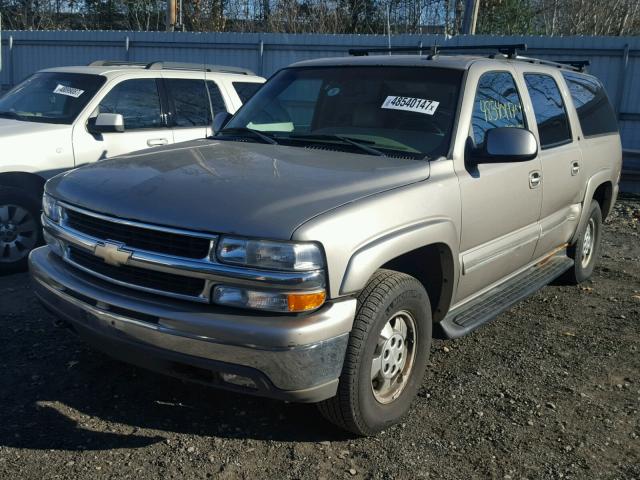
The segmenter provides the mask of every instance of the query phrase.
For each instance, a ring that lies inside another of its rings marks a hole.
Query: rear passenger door
[[[539,156],[542,166],[542,187],[543,197],[540,215],[540,237],[534,256],[541,256],[568,242],[574,232],[580,210],[581,187],[583,183],[581,151],[577,142],[577,135],[572,125],[571,116],[567,107],[568,94],[561,75],[556,72],[532,72],[524,66],[518,66],[524,81],[526,94],[533,110],[536,122],[530,128],[538,138],[539,148]]]
[[[181,142],[205,137],[210,133],[211,117],[209,98],[204,80],[200,79],[178,78],[168,78],[164,76],[164,85],[168,103],[170,107],[169,116],[169,124],[173,130],[174,142]]]

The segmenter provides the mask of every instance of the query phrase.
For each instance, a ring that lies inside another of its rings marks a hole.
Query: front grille
[[[210,244],[210,239],[128,225],[99,218],[67,208],[65,212],[68,226],[80,232],[99,239],[108,240],[124,243],[127,247],[176,256],[197,259],[206,258],[209,252]]]
[[[69,259],[78,265],[96,273],[120,282],[169,293],[195,297],[199,297],[203,292],[205,285],[205,280],[201,279],[143,269],[126,265],[122,266],[113,266],[106,263],[100,258],[77,247],[69,246]]]

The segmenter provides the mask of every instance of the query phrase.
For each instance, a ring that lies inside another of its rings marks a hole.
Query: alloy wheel
[[[12,263],[22,260],[35,247],[38,239],[38,223],[28,210],[20,206],[11,204],[0,205],[0,263]]]

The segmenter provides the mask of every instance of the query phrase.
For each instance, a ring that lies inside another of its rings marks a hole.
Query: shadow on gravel
[[[127,449],[145,447],[184,434],[203,437],[272,440],[287,442],[342,440],[349,437],[326,422],[313,405],[291,404],[221,391],[167,377],[119,362],[91,349],[67,331],[53,326],[54,317],[42,308],[34,298],[26,274],[18,274],[0,278],[0,446],[31,449],[88,450]]]
[[[48,450],[96,450],[140,448],[161,442],[175,434],[184,434],[206,437],[271,440],[290,442],[316,442],[326,440],[343,440],[350,437],[326,423],[314,406],[290,404],[226,392],[166,377],[118,362],[100,353],[91,351],[63,331],[50,327],[53,331],[50,341],[59,342],[55,347],[56,352],[43,363],[41,358],[21,362],[30,372],[16,372],[8,379],[9,389],[0,394],[0,445],[9,447]],[[37,362],[40,366],[37,373],[32,370]],[[2,377],[10,373],[5,370]]]

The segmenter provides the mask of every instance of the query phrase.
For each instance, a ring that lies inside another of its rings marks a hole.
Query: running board
[[[463,305],[450,311],[439,324],[447,338],[457,338],[467,334],[499,315],[521,300],[529,296],[551,282],[573,266],[574,260],[568,257],[562,252],[542,261],[507,281]]]

